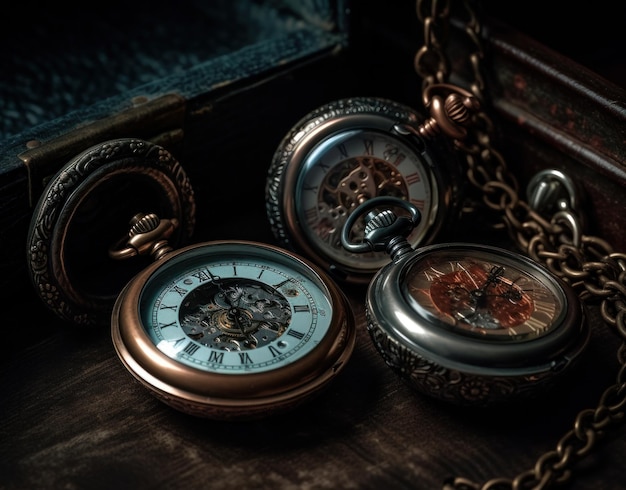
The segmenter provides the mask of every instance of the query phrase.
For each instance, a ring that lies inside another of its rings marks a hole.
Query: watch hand
[[[222,281],[220,276],[214,275],[211,271],[207,271],[211,278],[213,283],[217,286],[220,292],[223,296],[225,301],[229,307],[234,308],[240,308],[242,296],[241,292],[238,291],[238,285],[232,286],[227,289],[223,286]],[[236,304],[233,303],[233,296],[236,300]]]
[[[242,323],[240,313],[240,309],[239,307],[231,306],[231,308],[229,308],[228,315],[233,321],[237,329],[239,329],[242,334],[245,334],[245,328],[243,325],[243,321]]]
[[[251,344],[256,344],[256,339],[251,334],[246,332],[245,324],[241,320],[241,311],[242,309],[239,305],[241,299],[241,295],[237,295],[237,304],[233,304],[233,302],[229,290],[225,289],[221,281],[221,277],[214,274],[209,270],[206,272],[208,272],[213,282],[218,288],[228,306],[228,318],[233,321],[234,325]]]
[[[495,285],[500,281],[500,277],[504,272],[504,267],[500,266],[493,266],[489,272],[486,279],[483,284],[479,287],[469,292],[472,299],[477,305],[484,305],[485,302],[488,295],[486,291],[491,286]]]
[[[207,271],[210,276],[212,281],[218,288],[222,295],[223,295],[224,299],[230,307],[233,307],[230,297],[226,290],[224,288],[221,281],[221,277],[213,274],[210,270],[207,269]]]

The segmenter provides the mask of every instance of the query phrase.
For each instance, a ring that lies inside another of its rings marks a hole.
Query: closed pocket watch
[[[392,260],[376,274],[368,288],[366,303],[367,328],[375,346],[387,364],[414,388],[436,398],[467,406],[482,406],[532,397],[551,386],[569,372],[584,350],[590,336],[581,303],[571,288],[543,267],[524,256],[497,247],[468,243],[450,243],[431,245],[413,250],[405,237],[420,220],[419,210],[406,200],[401,205],[410,215],[399,215],[388,209],[398,199],[378,197],[360,205],[348,219],[342,234],[342,244],[354,253],[372,250],[387,250]],[[367,219],[363,242],[352,242],[348,230],[362,214]]]
[[[338,100],[322,106],[303,117],[282,140],[275,153],[269,169],[266,185],[266,202],[267,214],[274,234],[283,245],[308,257],[342,282],[365,283],[390,259],[384,252],[370,251],[357,255],[341,246],[341,232],[347,218],[360,203],[377,196],[392,196],[407,200],[420,209],[423,218],[408,237],[409,243],[423,245],[432,241],[453,222],[458,213],[461,191],[460,167],[456,154],[447,146],[445,138],[433,137],[432,121],[427,122],[411,108],[387,99],[363,97]],[[355,240],[362,236],[363,224],[360,219],[351,232]],[[455,113],[462,114],[463,105]]]
[[[124,139],[103,143],[76,157],[52,179],[40,201],[31,226],[29,245],[32,281],[44,302],[63,319],[82,325],[109,325],[115,350],[128,371],[162,401],[187,414],[216,419],[246,419],[263,417],[295,407],[323,389],[343,369],[355,346],[355,322],[346,297],[320,267],[282,248],[253,241],[211,241],[175,249],[170,244],[181,235],[188,236],[189,219],[193,219],[193,194],[182,168],[165,149],[143,140]],[[121,211],[152,205],[173,217],[161,219],[156,213],[135,212],[116,239],[110,239],[109,226],[92,230],[94,244],[99,229],[107,246],[94,247],[89,254],[69,257],[85,237],[82,229],[90,224],[97,195],[97,205],[109,210],[107,223],[117,232]],[[120,281],[108,281],[107,272],[126,272],[117,264],[128,263],[133,275],[113,295],[93,294],[82,279],[81,271],[95,271],[93,263],[98,264],[99,280],[109,284],[107,292],[112,292]],[[141,192],[146,181],[155,196],[162,188],[166,195],[164,206],[149,192]],[[124,198],[124,182],[135,182],[125,190],[131,193]],[[115,202],[107,209],[108,191]],[[140,272],[132,264],[139,259]],[[65,269],[59,280],[58,269]]]

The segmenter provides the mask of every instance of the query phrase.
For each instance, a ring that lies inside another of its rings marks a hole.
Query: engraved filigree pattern
[[[97,325],[104,306],[80,304],[80,292],[74,291],[73,286],[57,262],[58,257],[52,257],[54,240],[59,240],[57,227],[60,220],[65,219],[74,211],[65,209],[66,203],[72,194],[81,192],[81,184],[95,172],[105,168],[117,169],[122,168],[133,171],[148,173],[158,182],[160,178],[172,181],[178,193],[177,199],[180,203],[181,220],[185,225],[182,235],[186,237],[190,236],[195,225],[195,202],[192,187],[182,167],[168,151],[161,147],[139,139],[118,139],[99,144],[78,155],[57,173],[46,188],[33,215],[27,247],[29,267],[32,282],[37,292],[46,305],[57,315],[78,325]]]
[[[432,397],[459,405],[478,407],[535,397],[542,391],[553,385],[558,377],[549,372],[537,375],[499,376],[484,376],[462,372],[458,370],[448,368],[421,356],[388,335],[373,319],[371,311],[366,309],[367,330],[374,345],[388,366],[413,388]]]
[[[139,380],[143,386],[149,388],[151,394],[158,400],[178,411],[200,418],[206,418],[225,421],[253,420],[265,418],[270,411],[274,415],[289,411],[295,408],[315,396],[325,385],[320,386],[319,389],[309,392],[304,396],[297,398],[286,398],[282,400],[272,400],[272,404],[252,401],[248,404],[242,404],[235,410],[227,404],[223,406],[217,405],[209,405],[202,401],[195,402],[185,398],[171,395],[155,388]]]

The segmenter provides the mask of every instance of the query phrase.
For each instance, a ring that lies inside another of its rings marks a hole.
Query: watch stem
[[[387,247],[387,252],[393,261],[394,260],[408,253],[413,252],[413,248],[406,238],[402,237],[394,237],[389,243]]]
[[[179,222],[175,219],[161,219],[155,214],[138,213],[131,218],[129,231],[126,237],[109,250],[109,255],[115,259],[121,259],[139,255],[151,255],[154,260],[159,260],[165,255],[173,250],[167,241],[177,227]]]

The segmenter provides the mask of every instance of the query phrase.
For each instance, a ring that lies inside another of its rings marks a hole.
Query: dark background
[[[604,389],[616,380],[618,336],[600,320],[597,303],[590,306],[589,317],[593,332],[587,355],[570,380],[539,399],[497,409],[469,410],[440,403],[412,391],[386,367],[368,338],[363,310],[365,288],[345,287],[358,323],[356,351],[345,370],[320,397],[288,414],[251,422],[219,422],[189,417],[162,404],[131,378],[115,354],[108,329],[79,329],[53,316],[36,296],[23,275],[3,287],[3,356],[0,367],[0,490],[42,489],[181,488],[439,489],[445,479],[459,475],[480,482],[497,477],[511,478],[533,467],[540,455],[555,448],[582,409],[595,408]],[[190,121],[183,146],[175,150],[185,161],[198,195],[198,223],[195,240],[235,238],[274,242],[264,215],[263,174],[279,140],[303,113],[332,98],[357,95],[380,95],[419,105],[419,81],[412,68],[413,54],[422,42],[412,1],[354,1],[352,16],[353,44],[340,56],[325,55],[269,78],[222,89],[207,97],[213,107],[212,117]],[[483,1],[483,11],[597,74],[605,81],[624,88],[624,15],[608,0],[580,6],[567,3]],[[117,22],[140,26],[142,10],[150,8],[150,2],[130,4],[100,2],[92,12],[61,6],[39,11],[33,3],[21,3],[14,22],[4,16],[3,54],[18,48],[6,40],[38,40],[27,48],[19,47],[29,73],[40,73],[29,55],[54,51],[47,33],[60,33],[57,40],[78,39],[71,45],[79,51],[90,42],[100,45]],[[622,426],[602,432],[591,454],[576,466],[571,489],[620,489],[626,479],[626,444]],[[533,135],[506,121],[503,125],[504,147],[518,169],[519,148],[546,146]],[[174,22],[176,36],[196,34],[196,38],[164,37],[175,46],[203,39],[207,32],[190,29],[195,23],[178,9],[159,28],[180,18],[190,22],[187,31]],[[601,219],[618,223],[624,219],[619,207]],[[550,165],[552,153],[541,153],[534,165]],[[98,72],[96,80],[109,90],[107,72]],[[597,177],[600,190],[613,189],[605,177]],[[26,264],[22,247],[11,260]],[[231,34],[234,23],[226,22],[224,32]],[[586,168],[584,175],[595,175],[596,168]],[[622,188],[614,199],[623,204]],[[2,70],[0,75],[6,82],[9,71]],[[209,104],[196,100],[194,108]],[[97,20],[107,20],[103,31]],[[592,73],[581,70],[581,80]]]

